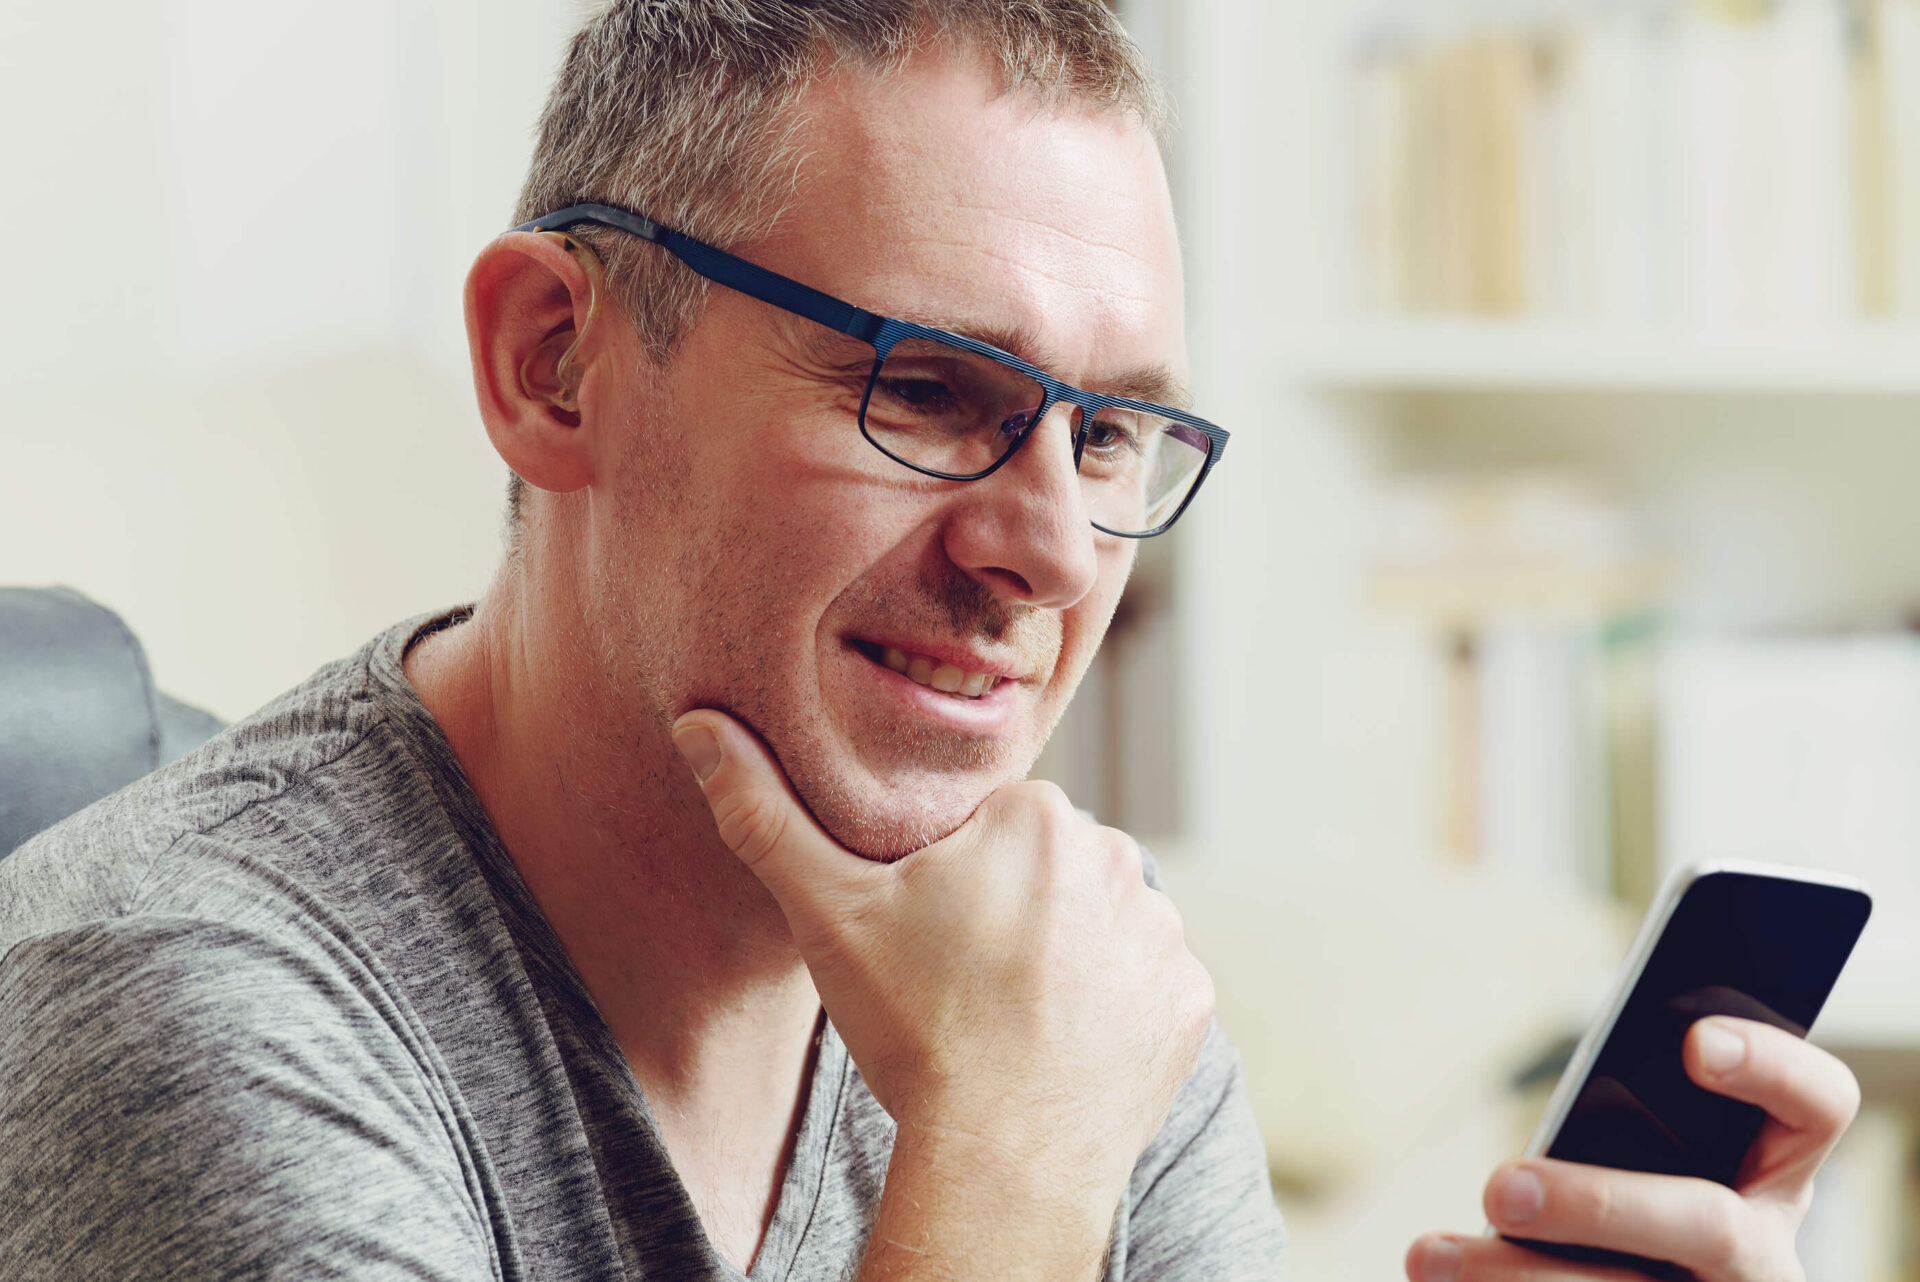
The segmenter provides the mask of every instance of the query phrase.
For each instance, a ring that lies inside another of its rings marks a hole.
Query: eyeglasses
[[[920,324],[875,315],[624,209],[595,202],[566,207],[515,228],[518,232],[561,231],[585,222],[607,226],[654,242],[709,280],[873,346],[875,351],[858,412],[860,432],[882,453],[917,472],[946,480],[973,481],[990,475],[1010,460],[1057,404],[1069,405],[1074,463],[1096,529],[1119,537],[1144,538],[1165,532],[1183,513],[1227,445],[1228,432],[1174,407],[1076,389],[992,344]]]

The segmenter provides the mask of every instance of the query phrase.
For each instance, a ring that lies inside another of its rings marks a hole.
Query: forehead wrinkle
[[[993,261],[1014,267],[1021,272],[1076,291],[1094,291],[1102,298],[1151,307],[1154,300],[1146,295],[1122,291],[1107,284],[1093,284],[1083,279],[1041,266],[1028,259],[996,249],[986,244],[974,243],[966,247]]]
[[[943,316],[907,300],[890,305],[873,306],[869,310],[986,341],[1051,372],[1062,364],[1057,352],[1031,323],[1009,324],[950,311]],[[1030,283],[1037,279],[1055,284],[1074,294],[1093,295],[1104,303],[1130,305],[1145,311],[1153,307],[1154,299],[1042,269],[1026,259],[979,244],[969,243],[964,247],[992,262],[1011,266]],[[945,271],[929,271],[919,277],[933,285],[949,285],[959,297],[977,291],[980,281],[978,274],[960,275]]]
[[[1017,212],[994,207],[955,202],[958,208],[976,213],[988,219],[1014,224],[1021,228],[1040,233],[1068,244],[1122,257],[1139,266],[1147,265],[1141,254],[1113,236],[1082,235],[1068,228],[1026,212],[1029,206],[1023,205]]]
[[[1151,265],[1140,251],[1114,239],[1082,235],[1035,216],[1012,214],[987,206],[954,199],[942,203],[960,213],[977,215],[963,230],[933,233],[939,240],[1044,279],[1076,289],[1090,288],[1085,281],[1044,266],[1048,254],[1016,253],[996,246],[1006,234],[987,225],[990,220],[1013,224],[1024,234],[1011,238],[1030,242],[1043,236],[1112,259],[1121,260],[1126,270],[1099,273],[1126,278],[1139,276],[1142,268],[1151,274]],[[1146,306],[1156,303],[1150,292],[1133,290],[1122,292],[1110,284],[1100,287],[1103,295]]]

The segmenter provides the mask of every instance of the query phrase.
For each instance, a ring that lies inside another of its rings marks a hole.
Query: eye
[[[1140,441],[1130,424],[1113,420],[1109,417],[1100,417],[1085,425],[1086,448],[1108,455],[1139,453]]]
[[[922,377],[883,377],[877,381],[876,387],[897,405],[927,412],[943,412],[952,408],[956,398],[950,388],[940,380]]]

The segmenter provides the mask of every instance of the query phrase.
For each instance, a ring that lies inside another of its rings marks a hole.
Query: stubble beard
[[[759,734],[820,826],[846,849],[869,859],[889,862],[930,845],[960,827],[994,788],[1025,777],[1065,707],[1070,689],[1058,691],[1041,727],[1022,726],[1008,739],[964,735],[909,717],[882,719],[874,708],[848,719],[817,702],[819,664],[811,661],[817,620],[789,619],[790,634],[770,633],[759,624],[777,610],[777,586],[741,574],[746,561],[725,544],[703,550],[686,542],[669,557],[651,559],[651,578],[667,572],[672,582],[656,593],[644,579],[618,573],[604,580],[595,613],[603,672],[616,705],[664,740],[676,716],[699,706],[723,711]],[[1008,605],[951,563],[940,563],[901,583],[855,582],[835,602],[850,620],[882,620],[905,635],[979,638],[1013,649],[1044,679],[1061,659],[1059,613]],[[690,603],[694,618],[663,618],[655,602]]]
[[[915,574],[889,582],[865,576],[843,590],[833,605],[843,617],[910,635],[981,639],[1014,651],[1046,689],[1045,723],[1000,740],[958,734],[914,719],[881,720],[871,709],[854,724],[806,695],[820,688],[816,643],[838,644],[816,634],[818,620],[782,615],[778,575],[752,555],[779,541],[728,535],[738,524],[701,510],[691,467],[653,427],[636,421],[622,466],[619,552],[590,593],[603,675],[618,723],[666,743],[673,720],[702,706],[728,713],[760,736],[815,819],[840,845],[866,858],[889,862],[938,841],[965,822],[994,788],[1025,777],[1067,705],[1082,672],[1060,673],[1064,627],[1061,613],[1008,602],[935,551]],[[717,537],[661,537],[662,530],[718,530]],[[804,555],[806,534],[799,534],[781,555]],[[789,631],[769,632],[767,622],[778,618]]]

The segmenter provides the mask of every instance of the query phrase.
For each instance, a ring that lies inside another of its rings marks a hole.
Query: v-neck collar
[[[401,658],[415,639],[466,621],[473,609],[467,605],[393,630],[373,656],[372,672],[389,693],[389,713],[405,733],[432,746],[420,758],[436,772],[446,810],[492,890],[504,925],[521,953],[574,1091],[575,1102],[600,1178],[607,1214],[631,1278],[647,1277],[648,1243],[669,1228],[653,1219],[664,1209],[680,1221],[679,1242],[696,1241],[710,1274],[727,1282],[787,1282],[818,1208],[852,1073],[849,1055],[829,1020],[820,1018],[805,1109],[782,1177],[778,1199],[749,1273],[743,1274],[716,1251],[668,1152],[652,1110],[619,1045],[562,945],[505,849],[439,727],[404,674]],[[657,1180],[645,1181],[644,1208],[620,1193],[632,1189],[635,1164],[657,1171]]]

